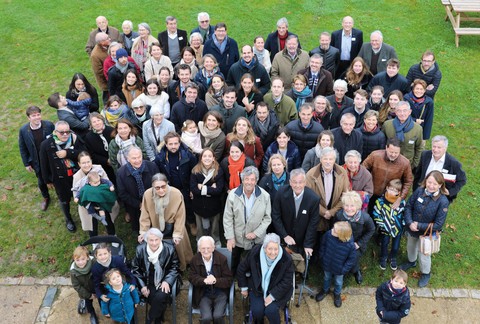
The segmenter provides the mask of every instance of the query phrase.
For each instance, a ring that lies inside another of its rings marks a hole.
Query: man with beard
[[[319,54],[323,60],[323,64],[324,68],[332,74],[332,78],[335,79],[336,71],[339,64],[340,58],[340,53],[339,49],[335,48],[336,47],[331,46],[331,38],[329,32],[321,32],[319,39],[320,46],[313,49],[309,52],[309,55],[312,56],[315,54]]]

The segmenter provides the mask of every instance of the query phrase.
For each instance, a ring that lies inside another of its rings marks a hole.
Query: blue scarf
[[[228,38],[228,36],[227,35],[222,43],[219,43],[217,39],[215,34],[213,34],[212,37],[213,41],[215,45],[220,51],[221,54],[223,54],[225,50]]]
[[[142,164],[140,168],[136,169],[132,166],[130,162],[129,161],[126,165],[128,169],[134,178],[137,184],[137,188],[140,199],[142,199],[145,191],[145,188],[143,183],[142,174],[145,168],[145,162],[142,162]]]
[[[277,256],[274,260],[270,260],[266,254],[264,249],[262,245],[262,247],[260,250],[260,259],[262,279],[262,284],[263,298],[265,299],[267,296],[267,292],[269,285],[271,275],[276,265],[282,257],[283,253],[283,249],[279,245],[279,252]]]
[[[284,172],[280,178],[276,178],[278,177],[273,173],[272,174],[272,179],[274,186],[275,190],[278,191],[279,187],[284,185],[284,184],[286,180],[286,173],[284,170]]]
[[[426,196],[429,197],[433,197],[431,198],[438,196],[438,195],[440,191],[440,190],[435,191],[437,192],[431,193],[425,188],[425,190],[424,191]]]
[[[410,115],[402,125],[397,117],[396,116],[393,120],[393,125],[395,129],[396,133],[396,137],[400,139],[403,143],[405,138],[404,134],[408,132],[414,127],[414,122]]]
[[[255,56],[254,56],[251,62],[249,62],[251,63],[247,65],[243,58],[241,60],[241,65],[247,68],[248,69],[249,69],[255,64],[256,60]]]
[[[307,86],[300,92],[299,92],[293,88],[293,92],[297,97],[296,102],[296,106],[298,112],[300,108],[303,103],[305,103],[307,97],[311,96],[312,91],[310,89],[307,84]]]
[[[400,288],[402,289],[397,289],[393,288],[393,286],[391,282],[391,281],[392,280],[388,281],[387,285],[389,289],[394,295],[398,295],[403,293],[407,288],[406,287]]]

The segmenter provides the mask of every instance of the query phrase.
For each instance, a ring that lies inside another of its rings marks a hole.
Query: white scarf
[[[158,262],[158,258],[160,254],[163,249],[163,244],[161,241],[159,247],[155,252],[151,250],[148,244],[147,245],[147,249],[148,259],[150,263],[154,264]]]
[[[153,198],[155,206],[155,211],[158,217],[159,221],[159,229],[162,233],[163,232],[165,228],[165,219],[164,212],[169,203],[169,198],[171,190],[170,186],[169,185],[166,193],[165,196],[161,197],[157,195],[154,189],[153,190]]]

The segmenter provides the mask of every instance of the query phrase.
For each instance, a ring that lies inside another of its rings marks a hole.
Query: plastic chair
[[[188,303],[188,318],[189,324],[192,324],[193,320],[193,314],[201,314],[200,309],[194,308],[192,303],[193,297],[193,288],[194,288],[191,282],[189,286]],[[232,282],[229,292],[229,297],[226,308],[225,315],[229,317],[229,324],[233,324],[233,312],[234,292],[235,282]],[[222,254],[227,258],[227,263],[230,270],[231,268],[231,252],[229,252],[227,248],[216,248],[214,252],[218,252]]]

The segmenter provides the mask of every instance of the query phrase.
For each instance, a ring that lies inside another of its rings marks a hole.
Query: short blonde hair
[[[79,246],[74,250],[73,254],[73,258],[74,260],[79,258],[83,256],[89,257],[89,253],[88,249],[84,246]]]
[[[362,206],[362,200],[359,194],[355,191],[348,191],[343,194],[341,200],[343,206],[344,206],[348,203],[353,203],[357,208],[357,210],[360,210]]]
[[[339,221],[341,222],[337,222],[334,224],[334,228],[339,239],[343,242],[348,242],[350,239],[352,235],[352,229],[350,223],[345,221]]]
[[[287,171],[287,162],[285,158],[281,154],[277,153],[274,154],[273,153],[269,159],[268,164],[268,173],[273,173],[272,168],[272,160],[277,159],[279,159],[284,166],[284,170]]]
[[[408,281],[408,274],[403,270],[399,269],[395,271],[394,271],[392,275],[391,279],[397,278],[397,277],[402,279],[406,285]]]

